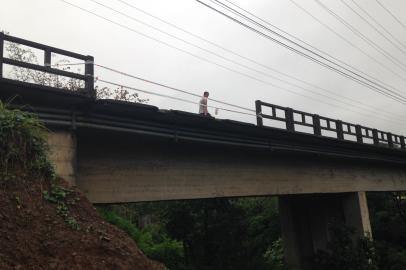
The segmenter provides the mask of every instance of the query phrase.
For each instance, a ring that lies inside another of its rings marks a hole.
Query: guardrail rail
[[[286,107],[276,105],[257,100],[256,103],[257,125],[260,126],[264,126],[263,119],[269,119],[284,122],[287,130],[292,132],[296,132],[296,126],[299,126],[312,128],[312,134],[319,136],[324,136],[323,131],[332,132],[336,134],[336,139],[341,140],[346,140],[345,135],[353,136],[354,140],[359,143],[367,143],[367,140],[371,140],[374,145],[386,145],[391,148],[396,148],[406,150],[406,142],[404,136],[394,134],[356,124],[349,123],[343,121],[301,111]],[[269,108],[270,114],[263,113],[263,107]]]
[[[82,80],[85,82],[85,91],[90,94],[88,95],[95,96],[94,85],[94,58],[91,56],[87,56],[76,53],[53,47],[38,43],[12,36],[0,32],[0,78],[4,78],[4,65],[8,65],[40,71],[56,75],[64,76],[70,78]],[[14,60],[4,56],[5,43],[6,41],[18,44],[19,45],[23,45],[43,51],[44,55],[44,64],[40,65],[21,61]],[[84,61],[85,69],[85,73],[84,75],[64,70],[58,69],[52,67],[52,53],[61,55]]]

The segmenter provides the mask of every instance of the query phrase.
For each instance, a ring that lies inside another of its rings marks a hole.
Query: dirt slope
[[[38,180],[20,177],[0,183],[0,269],[118,269],[151,270],[164,270],[164,266],[146,258],[137,247],[134,241],[122,231],[103,221],[94,208],[81,193],[76,190],[67,193],[66,197],[52,203],[52,199],[46,197],[43,192],[52,188],[47,180]],[[58,185],[66,187],[64,181],[58,180]],[[59,201],[64,201],[63,206]]]

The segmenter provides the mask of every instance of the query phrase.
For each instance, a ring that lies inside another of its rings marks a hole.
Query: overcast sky
[[[396,102],[288,50],[246,29],[193,0],[125,0],[126,2],[232,51],[262,64],[257,65],[160,22],[115,0],[96,0],[126,14],[212,52],[208,52],[175,39],[87,0],[66,0],[112,20],[134,30],[125,29],[66,4],[58,0],[0,0],[0,30],[8,31],[12,35],[95,57],[95,62],[155,81],[200,94],[205,90],[209,91],[211,97],[254,109],[255,99],[369,126],[398,133],[406,134],[406,106]],[[400,90],[406,95],[406,58],[406,30],[373,0],[354,0],[390,32],[398,40],[395,41],[378,27],[397,47],[386,40],[339,0],[319,0],[395,58],[397,65],[353,33],[319,6],[314,0],[294,0],[360,49],[353,47],[287,0],[230,0],[300,39],[375,78]],[[198,102],[198,99],[101,70],[96,68],[96,75],[104,79],[160,93]],[[149,104],[166,109],[175,109],[197,112],[196,105],[140,93],[141,97],[150,98]],[[379,0],[391,11],[406,25],[406,0]],[[254,122],[254,117],[241,115],[220,110],[217,117]],[[313,87],[274,72],[271,68],[317,86]],[[180,51],[134,32],[138,31],[187,52]],[[271,78],[275,77],[294,83],[302,89]],[[350,0],[343,0],[361,14],[365,16]],[[227,61],[213,54],[220,55],[235,62]],[[223,67],[205,61],[216,62]],[[248,65],[251,69],[236,64]],[[209,0],[201,0],[212,5]]]

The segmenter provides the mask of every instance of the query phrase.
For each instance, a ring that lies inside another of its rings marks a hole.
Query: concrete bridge
[[[369,234],[371,230],[365,191],[397,191],[406,190],[406,154],[404,137],[344,122],[257,101],[258,125],[226,120],[219,120],[181,111],[163,110],[153,106],[110,100],[98,100],[92,95],[0,78],[0,100],[7,101],[14,97],[12,105],[36,113],[50,130],[49,137],[53,160],[58,174],[81,189],[92,203],[115,203],[227,197],[266,196],[278,196],[286,260],[296,269],[311,269],[307,258],[320,249],[324,249],[329,239],[328,224],[337,219],[356,229],[359,235]],[[286,129],[267,127],[261,122],[266,118],[286,121]],[[311,134],[294,131],[299,125],[310,126],[315,130]],[[324,130],[337,132],[336,139],[321,135]],[[262,106],[270,106],[272,113],[268,115],[262,112]],[[276,116],[275,110],[283,110],[285,117]],[[347,140],[345,136],[354,136],[355,140]],[[364,143],[369,138],[373,143]],[[308,116],[313,120],[309,125]]]

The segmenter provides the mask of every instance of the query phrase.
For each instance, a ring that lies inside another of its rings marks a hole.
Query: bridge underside
[[[54,147],[58,140],[61,147],[55,152],[66,151],[64,160],[56,160],[58,166],[72,171],[63,174],[80,188],[93,203],[114,203],[224,197],[327,193],[336,193],[366,191],[383,191],[406,190],[406,170],[400,166],[374,162],[330,157],[314,154],[287,154],[275,151],[247,149],[231,146],[184,142],[176,142],[176,140],[160,139],[121,133],[100,131],[96,133],[89,131],[84,131],[66,137],[66,133],[54,133]],[[68,147],[69,143],[76,146]],[[65,140],[65,144],[60,142]]]
[[[377,162],[328,157],[317,154],[288,154],[275,151],[242,148],[231,146],[184,142],[140,136],[115,132],[98,131],[96,137],[94,131],[84,130],[75,134],[64,132],[53,133],[50,140],[53,150],[61,154],[53,156],[59,173],[79,187],[93,203],[113,203],[243,196],[255,196],[278,195],[285,257],[290,269],[299,270],[312,270],[311,258],[319,250],[325,250],[331,237],[328,224],[339,221],[355,229],[358,235],[371,234],[367,203],[364,191],[406,190],[406,172],[402,166]]]

